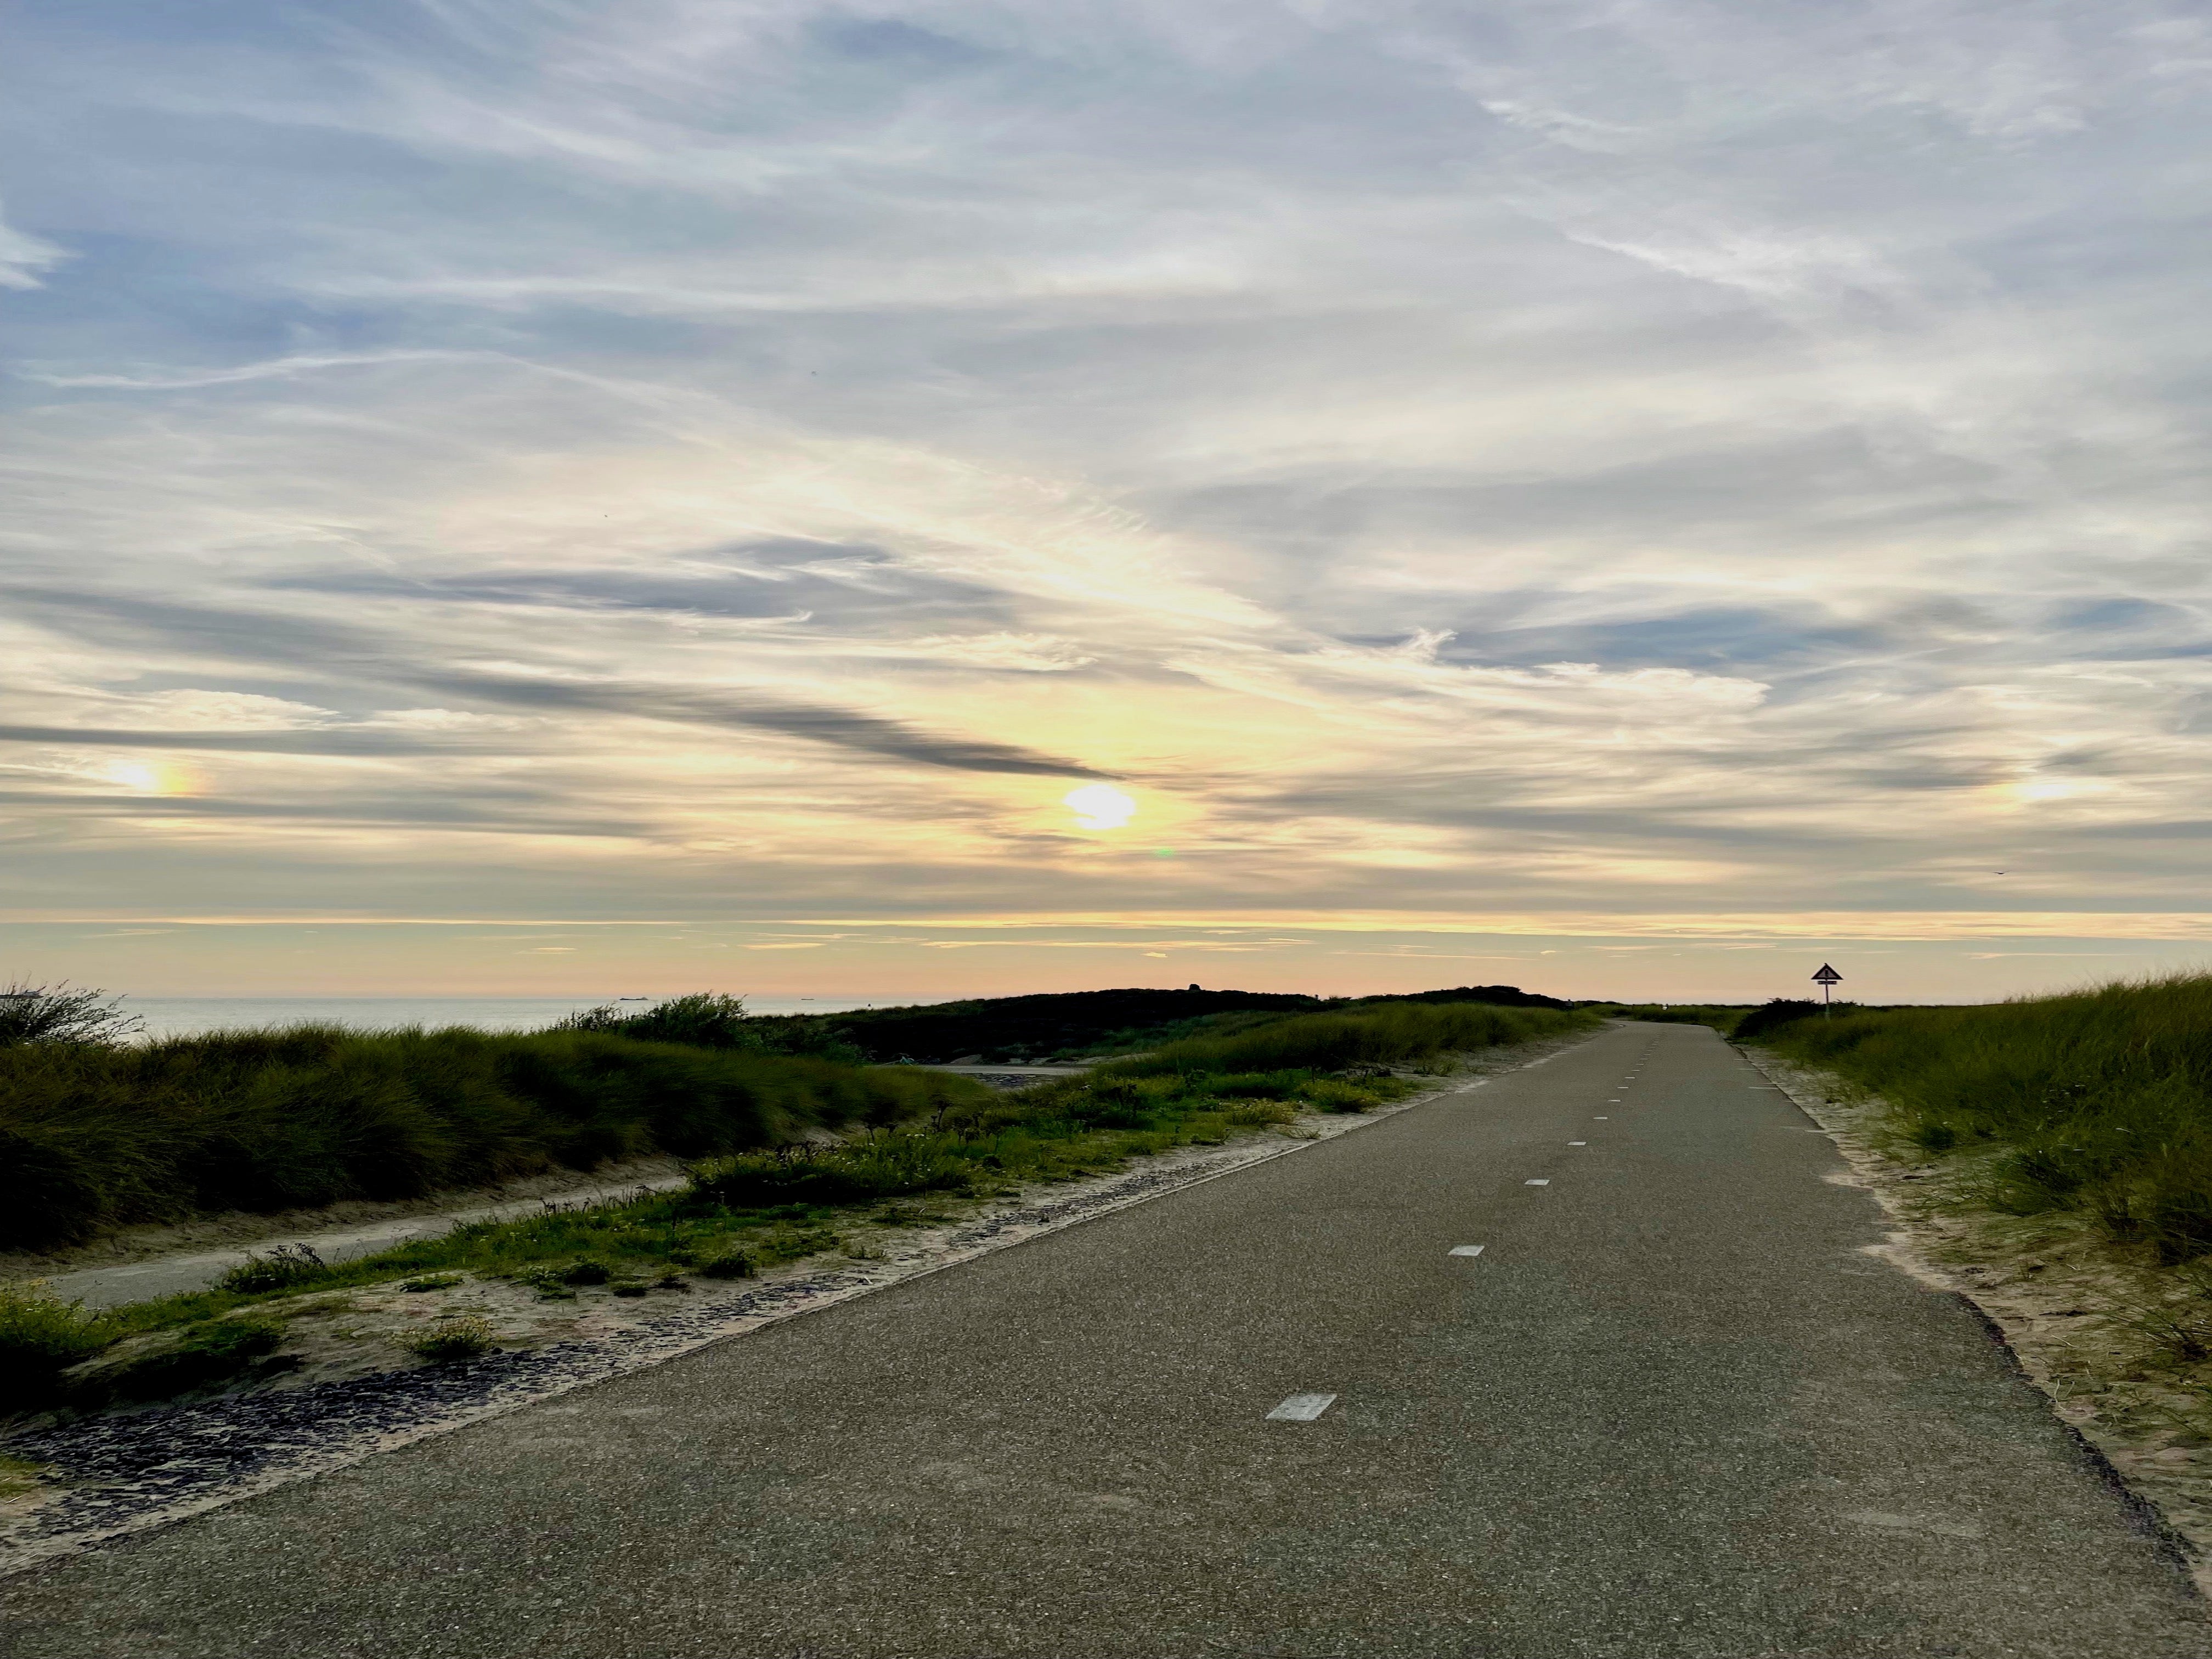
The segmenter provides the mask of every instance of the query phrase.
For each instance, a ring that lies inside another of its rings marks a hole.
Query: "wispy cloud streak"
[[[2212,24],[2168,0],[1996,9],[1972,0],[1220,3],[1171,9],[915,0],[862,15],[830,3],[449,4],[329,20],[261,1],[173,18],[100,0],[27,15],[0,121],[17,152],[0,253],[15,345],[0,397],[0,832],[26,886],[167,914],[173,890],[243,913],[330,887],[412,916],[495,891],[501,914],[576,914],[568,896],[655,915],[1419,916],[1765,917],[1761,939],[1865,915],[2142,916],[2191,911],[2212,796],[2212,596],[2202,458],[2212,429],[2196,250]],[[1127,830],[1088,830],[1060,804],[1072,782],[1108,778],[1138,799]]]

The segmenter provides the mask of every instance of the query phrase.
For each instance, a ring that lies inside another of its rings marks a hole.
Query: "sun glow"
[[[1137,804],[1129,795],[1109,785],[1090,785],[1072,791],[1063,797],[1063,803],[1076,811],[1078,828],[1092,830],[1110,830],[1124,827],[1137,814]]]
[[[194,777],[186,769],[169,763],[125,763],[110,767],[106,775],[107,781],[145,795],[184,795],[194,793]]]

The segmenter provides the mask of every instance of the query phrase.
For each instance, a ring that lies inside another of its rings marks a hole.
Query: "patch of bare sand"
[[[2212,1275],[2202,1267],[2160,1266],[2148,1250],[2116,1242],[2089,1218],[2066,1211],[2020,1218],[1990,1209],[1980,1195],[1990,1166],[2002,1151],[1927,1158],[1887,1130],[1887,1105],[1840,1079],[1755,1049],[1745,1052],[1832,1140],[1850,1166],[1850,1182],[1872,1192],[1896,1225],[1887,1242],[1868,1251],[1929,1285],[1962,1295],[1993,1322],[2028,1377],[2050,1397],[2057,1413],[2109,1462],[2131,1490],[2155,1508],[2189,1553],[2201,1589],[2212,1595]]]

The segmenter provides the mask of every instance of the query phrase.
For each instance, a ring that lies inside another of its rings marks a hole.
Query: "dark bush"
[[[1763,1042],[1771,1033],[1796,1022],[1821,1014],[1822,1004],[1806,1000],[1776,999],[1752,1010],[1737,1022],[1731,1035],[1736,1042]]]

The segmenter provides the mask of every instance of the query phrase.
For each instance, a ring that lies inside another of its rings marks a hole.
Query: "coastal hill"
[[[1578,1005],[1508,987],[1473,987],[1356,1000],[1286,994],[1201,989],[1194,986],[1184,990],[1132,988],[1008,997],[855,1011],[825,1016],[763,1017],[761,1026],[807,1024],[854,1046],[876,1062],[910,1061],[927,1065],[1069,1060],[1146,1048],[1192,1035],[1222,1035],[1288,1014],[1340,1011],[1384,1004],[1479,1002],[1504,1006],[1569,1009]]]

